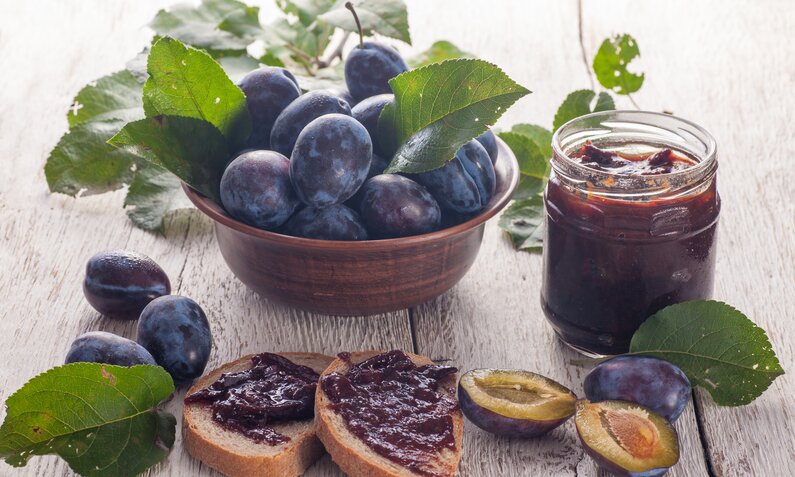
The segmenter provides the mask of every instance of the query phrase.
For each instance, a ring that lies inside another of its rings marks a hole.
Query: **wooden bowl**
[[[495,194],[482,213],[468,221],[445,229],[426,234],[394,239],[359,241],[330,241],[293,237],[252,227],[229,216],[221,206],[184,184],[183,189],[195,206],[213,220],[217,241],[224,259],[237,278],[251,289],[270,300],[312,312],[335,315],[368,315],[404,309],[433,299],[453,287],[471,267],[479,251],[486,221],[498,213],[510,200],[519,180],[519,168],[515,157],[503,142],[499,141],[499,157],[495,164],[497,183]]]

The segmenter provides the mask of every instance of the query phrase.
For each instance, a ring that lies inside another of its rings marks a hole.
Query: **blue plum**
[[[321,208],[341,203],[352,197],[365,181],[370,168],[372,155],[372,146],[370,138],[364,126],[350,116],[339,114],[328,114],[312,121],[301,132],[296,142],[290,162],[290,178],[297,195],[301,201],[310,206]]]
[[[389,238],[416,235],[431,232],[438,229],[441,221],[441,211],[437,202],[426,188],[408,178],[394,174],[381,174],[370,179],[362,186],[360,204],[360,213],[372,237]]]
[[[358,214],[347,206],[338,204],[326,208],[320,209],[312,207],[306,207],[293,216],[287,223],[285,227],[285,232],[290,235],[300,237],[325,240],[345,240],[352,241],[368,239],[368,233]]]
[[[187,383],[202,375],[210,355],[212,347],[212,338],[209,323],[203,310],[196,302],[189,298],[180,296],[165,296],[152,301],[143,311],[138,323],[137,334],[137,342],[149,351],[157,363],[169,373],[177,384]]]
[[[347,89],[343,87],[331,87],[319,91],[327,92],[345,101],[352,108],[357,104],[353,97]]]
[[[489,202],[496,188],[496,176],[493,164],[485,148],[477,140],[471,140],[462,147],[456,154],[467,172],[475,182],[479,192],[481,205],[484,206]]]
[[[289,177],[290,160],[277,152],[259,150],[242,154],[232,161],[223,174],[220,185],[220,193],[222,204],[228,213],[235,218],[255,227],[266,229],[272,229],[284,224],[299,206],[300,202],[294,192]]]
[[[283,68],[266,66],[251,72],[241,79],[238,85],[245,94],[248,110],[252,119],[252,132],[249,138],[249,147],[256,149],[265,149],[269,148],[271,130],[277,117],[287,106],[301,95],[301,91],[295,78],[290,72]]]
[[[594,402],[609,400],[620,400],[634,402],[650,409],[672,422],[680,416],[687,404],[691,395],[691,385],[683,371],[672,363],[661,359],[644,356],[619,356],[600,363],[584,379],[584,390],[587,398]]]
[[[100,313],[107,316],[124,319],[137,319],[144,307],[153,299],[170,293],[170,282],[164,270],[149,257],[135,252],[122,250],[113,250],[99,253],[91,257],[87,263],[83,287],[84,294],[88,302]]]
[[[367,178],[371,178],[384,173],[384,171],[388,166],[390,161],[376,154],[373,154],[370,167]]]
[[[488,154],[491,160],[492,164],[496,162],[498,155],[498,148],[495,135],[491,129],[489,129],[475,139],[484,147]]]
[[[415,175],[417,182],[425,186],[438,202],[441,208],[447,210],[462,214],[467,214],[481,211],[482,205],[479,189],[475,181],[467,172],[458,155],[441,167],[430,171]]]
[[[271,131],[270,142],[271,149],[290,157],[298,137],[302,130],[312,121],[324,115],[331,114],[341,114],[350,116],[351,112],[350,105],[344,100],[328,91],[321,91],[308,92],[301,96],[286,107],[276,119]]]
[[[65,359],[66,364],[77,362],[92,362],[123,366],[130,366],[142,364],[157,365],[156,361],[146,349],[134,341],[111,333],[100,331],[96,331],[83,334],[76,338],[71,345]]]
[[[376,154],[384,155],[384,151],[380,147],[377,138],[377,125],[379,116],[386,105],[394,101],[394,94],[381,94],[364,99],[352,108],[352,116],[360,122],[367,129],[373,143],[373,149]]]
[[[387,45],[371,41],[362,43],[351,50],[345,62],[345,78],[348,89],[354,98],[359,101],[374,95],[393,92],[387,81],[402,73],[408,71],[408,67],[403,59],[395,49]]]

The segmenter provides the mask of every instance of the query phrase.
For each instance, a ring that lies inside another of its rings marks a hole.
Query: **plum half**
[[[574,414],[577,397],[571,390],[548,378],[531,372],[517,370],[477,369],[465,373],[460,379],[458,392],[460,405],[463,413],[474,424],[484,430],[501,436],[525,438],[540,436],[559,426]]]
[[[679,461],[679,449],[677,433],[670,423],[663,417],[640,405],[625,401],[603,401],[595,404],[587,400],[581,400],[576,403],[575,425],[584,448],[602,469],[618,476],[631,477],[654,477],[664,475],[670,467]]]

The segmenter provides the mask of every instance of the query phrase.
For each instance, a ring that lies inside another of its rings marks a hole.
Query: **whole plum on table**
[[[489,129],[475,139],[484,147],[488,154],[491,160],[492,164],[496,162],[498,155],[498,148],[495,135],[491,129]]]
[[[83,334],[76,338],[71,345],[65,359],[66,364],[77,362],[92,362],[123,366],[130,366],[142,364],[157,365],[156,361],[146,349],[134,341],[108,332],[95,331]]]
[[[301,201],[310,206],[321,208],[341,203],[352,197],[365,181],[370,169],[372,154],[372,144],[366,129],[357,121],[349,116],[338,114],[328,114],[313,120],[302,130],[296,142],[290,161],[290,179],[297,195]]]
[[[223,207],[233,217],[255,227],[266,229],[276,228],[285,223],[300,205],[299,201],[293,190],[289,177],[290,161],[278,152],[261,150],[247,152],[234,159],[225,170],[220,183],[220,196]]]
[[[422,186],[412,180],[402,176],[393,174],[382,174],[369,179],[362,187],[360,194],[360,213],[371,235],[380,238],[388,238],[409,236],[431,232],[438,229],[441,219],[441,212],[438,204],[431,194]]]
[[[371,96],[392,92],[387,81],[402,73],[408,71],[408,67],[403,59],[395,49],[387,45],[372,41],[362,42],[351,50],[345,62],[344,73],[346,83],[349,91],[357,101],[361,101]]]
[[[290,157],[298,137],[302,130],[312,121],[324,115],[331,114],[341,114],[350,116],[351,112],[349,104],[344,100],[330,92],[321,90],[306,93],[288,105],[277,117],[271,130],[270,145],[272,149],[286,156]]]
[[[353,117],[359,121],[367,130],[373,142],[373,149],[375,153],[386,155],[385,151],[381,150],[377,138],[377,129],[378,119],[382,111],[386,105],[394,101],[394,94],[382,94],[370,97],[363,100],[353,107],[351,111]]]
[[[179,296],[165,296],[153,301],[144,309],[138,322],[137,335],[137,342],[149,351],[157,363],[169,373],[177,384],[187,383],[202,375],[210,355],[212,344],[212,338],[208,320],[202,308],[190,298]]]
[[[635,477],[656,477],[664,475],[679,459],[679,450],[678,435],[670,423],[663,417],[640,405],[624,401],[604,401],[596,404],[583,399],[576,404],[575,424],[576,429],[585,450],[602,469],[616,476]]]
[[[358,214],[347,206],[338,204],[326,208],[320,209],[312,207],[306,207],[293,216],[287,223],[285,227],[285,232],[290,235],[300,237],[325,240],[345,240],[352,241],[368,239],[368,233]]]
[[[577,396],[567,388],[549,378],[530,372],[518,370],[478,369],[464,373],[459,382],[458,394],[461,410],[468,419],[483,430],[499,435],[510,437],[527,438],[540,436],[559,426],[574,415]]]
[[[122,250],[114,250],[99,253],[91,257],[87,263],[83,289],[87,301],[100,313],[107,316],[125,319],[137,319],[144,307],[153,299],[170,293],[170,282],[164,270],[149,257],[135,252]]]
[[[482,204],[478,185],[465,169],[457,152],[453,159],[445,163],[442,167],[426,172],[420,173],[415,176],[417,182],[425,186],[438,202],[441,208],[462,214],[467,214],[481,211]]]
[[[490,200],[496,188],[496,174],[491,160],[485,148],[477,140],[472,140],[467,143],[458,151],[456,155],[460,160],[464,168],[477,185],[480,196],[481,205],[485,206]]]
[[[661,359],[645,356],[628,356],[619,356],[600,363],[587,375],[584,381],[585,397],[594,402],[609,400],[623,400],[637,403],[648,408],[672,422],[678,418],[686,407],[691,395],[691,385],[683,371],[672,363]]]
[[[301,91],[295,78],[289,71],[283,68],[266,66],[251,72],[241,79],[238,85],[245,95],[247,105],[252,121],[252,130],[249,140],[249,147],[256,149],[269,149],[271,131],[276,118],[287,106],[301,95]]]

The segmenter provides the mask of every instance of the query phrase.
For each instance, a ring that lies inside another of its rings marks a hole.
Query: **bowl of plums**
[[[352,50],[345,62],[345,87],[302,92],[297,79],[283,67],[263,67],[250,73],[237,82],[245,96],[254,124],[248,147],[229,162],[220,181],[220,204],[184,184],[185,192],[197,208],[213,220],[218,244],[228,266],[241,282],[267,299],[307,311],[336,315],[367,315],[403,309],[431,300],[453,287],[471,267],[480,248],[486,221],[497,214],[509,201],[518,184],[519,168],[512,151],[489,130],[465,144],[443,167],[416,174],[383,173],[390,161],[377,140],[376,130],[380,113],[394,98],[388,80],[409,69],[396,50],[376,42],[364,42]]]

